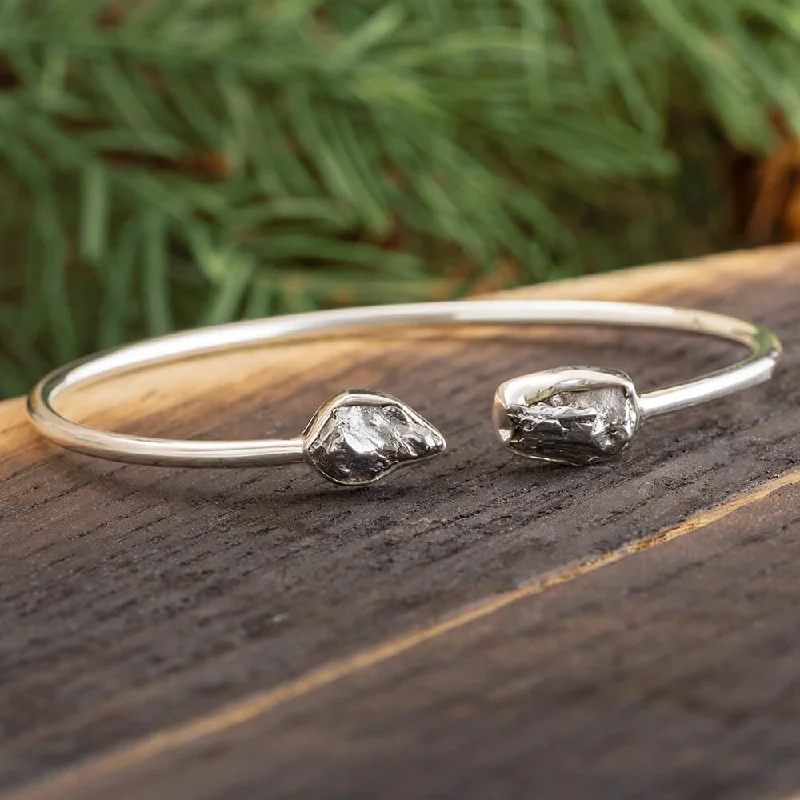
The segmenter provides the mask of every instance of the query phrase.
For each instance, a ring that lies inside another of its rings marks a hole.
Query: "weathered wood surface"
[[[113,465],[55,452],[31,434],[19,400],[0,404],[0,778],[9,798],[460,797],[787,797],[800,787],[800,547],[800,353],[800,250],[786,248],[540,287],[527,294],[668,302],[734,313],[770,324],[788,344],[777,379],[719,404],[651,422],[629,454],[614,464],[585,469],[537,468],[509,458],[494,442],[487,412],[495,385],[510,376],[571,362],[620,367],[644,389],[710,369],[733,353],[727,346],[655,334],[626,339],[617,333],[485,331],[445,339],[437,332],[296,344],[165,369],[89,391],[72,402],[94,422],[160,435],[259,436],[269,431],[295,434],[322,399],[351,384],[395,393],[430,418],[448,436],[449,455],[362,492],[333,490],[302,469],[199,471]]]

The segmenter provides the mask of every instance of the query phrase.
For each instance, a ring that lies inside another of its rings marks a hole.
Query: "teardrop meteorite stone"
[[[401,466],[429,459],[444,452],[446,445],[443,436],[430,423],[401,401],[386,394],[350,390],[337,395],[320,407],[304,432],[305,452],[307,459],[322,475],[335,483],[352,486],[362,485],[376,481]]]
[[[498,435],[511,451],[526,458],[576,465],[581,465],[607,459],[620,453],[630,444],[638,428],[641,416],[636,393],[631,379],[622,372],[597,368],[568,368],[541,372],[511,380],[499,387],[495,401],[494,417]]]

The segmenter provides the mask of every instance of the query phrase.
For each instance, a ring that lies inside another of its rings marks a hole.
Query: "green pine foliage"
[[[711,208],[721,203],[712,138],[720,135],[745,151],[769,147],[768,111],[778,107],[791,123],[800,123],[800,8],[794,0],[125,0],[0,0],[0,395],[21,392],[46,369],[86,352],[175,328],[340,304],[411,301],[462,295],[499,272],[516,281],[544,280],[679,253],[683,235],[688,251],[714,244]]]

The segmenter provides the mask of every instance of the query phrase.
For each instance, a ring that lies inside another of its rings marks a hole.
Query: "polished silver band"
[[[53,407],[63,390],[146,367],[214,352],[252,346],[296,335],[390,326],[597,325],[671,330],[701,334],[739,343],[751,349],[749,357],[723,369],[677,385],[638,395],[630,378],[621,372],[599,368],[573,367],[540,372],[511,379],[497,389],[493,416],[498,437],[516,454],[538,460],[584,465],[615,455],[627,447],[644,419],[707,402],[770,379],[782,349],[776,336],[761,326],[715,313],[662,306],[591,301],[487,300],[410,304],[324,311],[235,323],[169,335],[116,349],[63,367],[46,376],[28,395],[28,413],[40,433],[63,448],[111,460],[161,466],[227,467],[275,465],[306,461],[333,482],[352,486],[369,483],[404,465],[423,461],[445,451],[444,437],[428,422],[398,399],[375,392],[349,390],[333,397],[320,408],[302,435],[296,438],[241,441],[172,440],[135,436],[93,428],[68,420]]]

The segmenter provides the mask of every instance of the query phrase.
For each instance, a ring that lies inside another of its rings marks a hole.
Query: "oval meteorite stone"
[[[516,454],[532,459],[577,465],[587,464],[615,456],[628,446],[636,433],[640,419],[638,400],[631,378],[621,372],[597,368],[573,368],[545,371],[513,379],[500,386],[495,399],[494,416],[497,433],[506,446]]]

